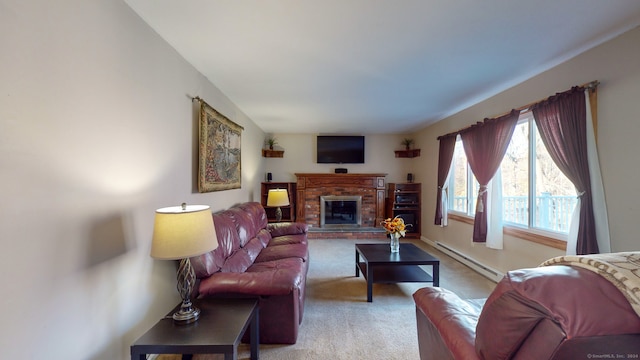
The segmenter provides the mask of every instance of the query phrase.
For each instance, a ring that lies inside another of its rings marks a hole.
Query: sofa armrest
[[[413,295],[417,310],[423,313],[438,331],[440,337],[455,359],[463,359],[468,360],[479,359],[475,350],[475,337],[476,325],[482,306],[482,301],[469,301],[461,299],[454,293],[446,289],[435,287],[428,287],[417,290]],[[428,346],[428,344],[420,344],[420,346]]]
[[[633,334],[638,334],[640,330],[640,320],[623,294],[612,284],[598,274],[585,269],[561,265],[509,271],[496,287],[487,300],[477,325],[476,349],[481,356],[488,359],[512,358],[514,359],[525,358],[548,359],[561,349],[571,347],[577,338]],[[609,353],[603,349],[601,353]]]
[[[435,326],[418,307],[415,308],[418,341],[418,345],[420,360],[455,360],[455,359],[440,335],[439,331]]]
[[[276,237],[280,236],[306,234],[308,231],[308,224],[304,223],[296,222],[282,222],[278,223],[269,223],[267,228],[270,233],[272,237]]]

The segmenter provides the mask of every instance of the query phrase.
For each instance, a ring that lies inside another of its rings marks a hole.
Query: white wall
[[[265,158],[265,172],[272,172],[273,181],[292,182],[296,181],[295,173],[333,173],[336,168],[346,168],[349,173],[387,173],[387,182],[406,182],[407,173],[419,164],[422,157],[433,155],[421,152],[421,157],[416,158],[395,158],[394,150],[405,149],[401,142],[404,137],[400,135],[365,135],[365,164],[316,164],[316,134],[273,134],[279,143],[273,149],[284,150],[284,158]],[[411,148],[420,148],[420,143],[416,143]],[[416,178],[414,182],[420,182],[421,178]]]
[[[640,151],[640,125],[638,107],[640,93],[640,28],[636,28],[523,83],[424,129],[417,137],[425,152],[435,154],[438,150],[437,136],[461,129],[486,117],[492,117],[507,112],[511,109],[545,98],[555,93],[567,90],[574,86],[597,80],[601,82],[598,91],[598,150],[606,196],[612,245],[612,251],[640,251],[640,242],[637,236],[637,220],[640,216],[640,190],[638,183],[640,172],[637,155]],[[501,251],[488,249],[483,245],[471,244],[472,226],[454,221],[446,229],[433,225],[436,191],[425,191],[423,198],[423,236],[434,241],[441,241],[490,266],[502,271],[523,267],[535,266],[551,256],[562,255],[562,251],[511,237],[505,237],[505,249]],[[423,189],[436,189],[437,157],[425,157],[425,167],[413,169],[424,181]]]
[[[154,209],[186,202],[208,204],[215,211],[243,201],[259,199],[259,187],[264,171],[260,150],[265,134],[228,99],[152,31],[124,2],[111,0],[15,1],[0,0],[0,215],[0,289],[0,308],[4,309],[0,329],[0,356],[4,359],[129,359],[129,345],[179,301],[175,286],[175,268],[173,262],[152,260],[149,255]],[[242,189],[202,194],[196,191],[197,147],[196,115],[189,97],[198,95],[245,129],[242,135]]]

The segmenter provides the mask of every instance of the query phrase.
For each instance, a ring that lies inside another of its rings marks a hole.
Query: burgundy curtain
[[[484,210],[487,203],[487,185],[494,175],[500,165],[510,141],[519,117],[519,110],[512,110],[510,113],[501,117],[492,119],[488,119],[469,128],[464,130],[460,133],[469,165],[480,185],[476,207],[476,213],[474,223],[473,242],[486,242],[487,228],[487,214]]]
[[[590,173],[588,162],[586,128],[586,103],[583,87],[575,87],[568,91],[554,96],[532,107],[533,114],[542,140],[553,160],[559,168],[575,186],[581,197],[580,202],[579,226],[578,230],[576,254],[581,255],[599,253],[597,241],[591,188]]]
[[[439,154],[438,163],[437,186],[438,186],[437,193],[437,201],[434,225],[442,225],[443,212],[442,205],[442,191],[449,173],[455,146],[456,139],[457,135],[448,135],[439,137]]]

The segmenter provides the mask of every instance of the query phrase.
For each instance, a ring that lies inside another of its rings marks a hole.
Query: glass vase
[[[389,234],[390,238],[390,249],[391,253],[395,253],[399,252],[399,242],[400,234],[396,233],[391,233]]]

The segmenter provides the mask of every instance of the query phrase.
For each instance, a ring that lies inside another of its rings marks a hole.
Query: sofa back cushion
[[[205,278],[217,272],[243,272],[250,266],[261,251],[271,239],[271,235],[266,229],[268,221],[263,207],[258,202],[250,202],[234,206],[229,209],[213,214],[212,218],[215,226],[218,243],[218,247],[214,250],[205,254],[191,258],[192,264],[196,273],[197,278]]]
[[[240,241],[236,230],[233,216],[227,211],[222,211],[212,215],[212,220],[214,224],[218,243],[218,247],[212,251],[196,257],[191,258],[192,265],[196,273],[197,278],[207,277],[216,272],[220,271],[227,259],[235,253],[240,247]]]
[[[234,218],[235,223],[240,242],[240,246],[243,247],[247,244],[249,240],[256,237],[259,231],[266,228],[268,223],[265,210],[260,203],[254,202],[249,202],[241,204],[234,206],[228,210]]]

